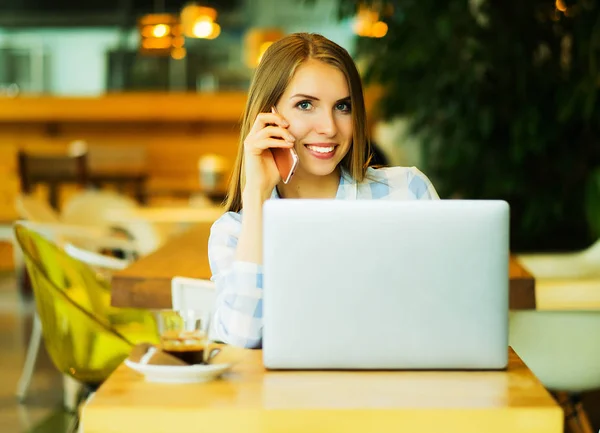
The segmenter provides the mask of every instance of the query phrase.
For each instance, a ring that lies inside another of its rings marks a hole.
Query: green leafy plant
[[[591,174],[600,167],[600,105],[598,99],[600,56],[600,2],[595,0],[559,0],[559,8],[550,0],[398,0],[394,2],[361,2],[382,11],[381,18],[388,24],[388,34],[382,38],[359,38],[355,57],[365,66],[365,82],[380,84],[386,89],[379,105],[380,113],[386,119],[404,115],[410,119],[412,132],[422,143],[424,170],[444,198],[505,199],[511,204],[511,247],[514,251],[579,249],[589,244],[600,234],[600,194],[590,192],[598,175]],[[340,17],[356,13],[358,1],[340,0]]]

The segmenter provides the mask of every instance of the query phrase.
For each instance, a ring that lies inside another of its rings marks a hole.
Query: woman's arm
[[[241,260],[236,257],[239,245],[242,240],[241,235],[243,230],[242,219],[239,213],[228,212],[213,224],[208,244],[209,261],[212,273],[211,279],[216,285],[217,295],[213,319],[216,338],[232,345],[250,348],[257,348],[261,346],[262,334],[262,265],[253,261]]]
[[[235,258],[240,261],[262,264],[262,207],[267,198],[255,189],[245,190],[242,197],[244,217],[242,221],[240,234],[237,248]]]
[[[239,213],[228,212],[213,225],[209,242],[209,259],[214,281],[217,288],[217,296],[214,319],[218,338],[229,344],[251,348],[260,347],[262,337],[262,207],[281,178],[270,149],[275,147],[282,148],[293,148],[295,138],[287,131],[288,123],[276,113],[261,113],[257,117],[251,131],[244,141],[244,159],[245,185],[242,193],[243,221]]]

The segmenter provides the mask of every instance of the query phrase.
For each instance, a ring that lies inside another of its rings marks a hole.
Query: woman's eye
[[[308,101],[300,101],[296,106],[302,110],[309,110],[312,106],[312,104]]]
[[[350,104],[345,102],[344,103],[340,103],[336,105],[336,109],[343,112],[350,112],[351,110]]]

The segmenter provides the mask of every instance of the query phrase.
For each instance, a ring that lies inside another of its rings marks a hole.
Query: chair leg
[[[68,426],[67,427],[66,433],[77,433],[83,429],[79,428],[82,427],[80,423],[80,421],[79,414],[74,414],[70,421]]]
[[[66,433],[84,433],[83,425],[81,421],[82,417],[82,413],[85,407],[88,402],[92,397],[95,393],[90,388],[80,382],[76,382],[81,388],[78,394],[78,398],[75,410],[67,428]],[[65,375],[65,379],[69,376]],[[70,380],[75,380],[69,377]]]
[[[558,392],[554,394],[557,400],[563,409],[565,416],[565,422],[566,432],[575,433],[594,433],[592,426],[580,400],[579,394],[570,394],[566,392]]]
[[[583,433],[595,433],[588,416],[583,406],[582,402],[578,398],[574,405],[576,415]]]
[[[70,412],[77,412],[81,396],[84,386],[80,382],[65,374],[63,376],[63,401],[65,409]]]
[[[28,347],[24,368],[18,383],[16,395],[22,403],[25,400],[32,377],[36,362],[39,348],[42,340],[42,330],[41,323],[37,314],[34,314],[33,327]]]

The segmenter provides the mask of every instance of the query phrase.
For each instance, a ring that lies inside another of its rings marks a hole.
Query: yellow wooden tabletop
[[[600,277],[595,278],[549,279],[540,279],[536,280],[536,300],[537,310],[550,311],[600,311]]]
[[[240,362],[220,380],[197,384],[158,384],[146,382],[142,376],[124,365],[120,366],[83,408],[82,423],[84,433],[141,432],[208,432],[231,433],[277,432],[294,433],[380,432],[507,433],[558,433],[563,431],[563,411],[514,352],[510,351],[509,366],[506,371],[482,372],[443,372],[387,371],[383,372],[267,371],[263,368],[261,351],[242,350]]]

